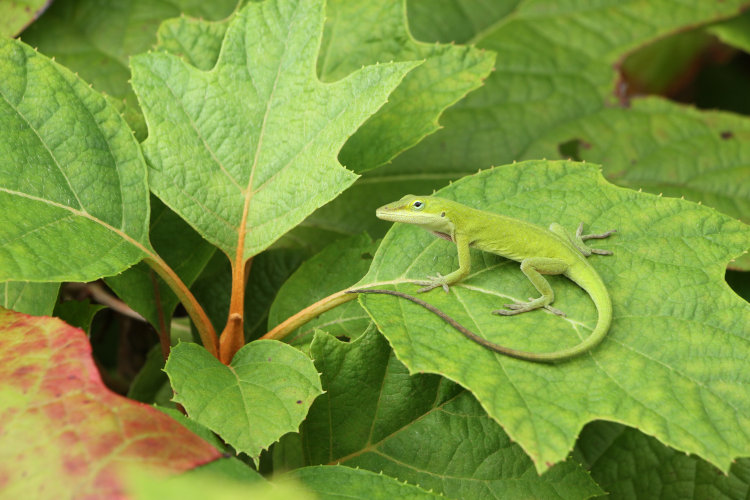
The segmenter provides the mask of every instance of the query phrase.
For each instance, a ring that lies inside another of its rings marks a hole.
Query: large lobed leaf
[[[409,375],[405,366],[395,358],[386,340],[378,332],[370,331],[352,343],[343,343],[329,335],[319,332],[312,343],[311,352],[320,371],[325,392],[313,405],[307,418],[301,427],[298,444],[289,437],[274,449],[275,466],[309,465],[338,463],[382,473],[452,498],[490,499],[502,498],[582,499],[602,494],[586,472],[572,461],[560,464],[540,477],[519,445],[513,444],[497,423],[487,415],[468,392],[443,378],[427,374]],[[288,457],[301,456],[301,464],[294,464]]]
[[[57,319],[31,316],[0,309],[0,465],[0,490],[5,498],[120,498],[124,491],[118,471],[121,466],[136,461],[166,472],[181,472],[219,458],[220,451],[153,407],[118,396],[104,387],[91,357],[91,348],[85,334]]]
[[[338,466],[316,466],[297,469],[280,477],[285,478],[292,478],[301,482],[308,490],[316,493],[320,499],[329,500],[345,499],[350,500],[389,500],[395,498],[406,500],[427,500],[443,498],[441,495],[407,484],[398,481],[389,476],[368,471]]]
[[[750,481],[750,459],[744,458],[733,463],[728,476],[698,457],[687,455],[667,447],[653,438],[619,424],[599,421],[587,425],[581,433],[576,449],[588,464],[592,475],[599,485],[608,492],[611,499],[635,499],[642,500],[675,499],[690,498],[696,500],[746,500]]]
[[[231,13],[236,7],[238,0],[217,0],[210,2],[202,2],[194,0],[170,0],[159,2],[148,0],[55,0],[47,12],[22,35],[23,40],[82,76],[98,90],[124,103],[130,122],[139,128],[143,125],[135,96],[129,83],[130,75],[128,60],[130,56],[149,50],[156,40],[156,31],[163,20],[183,15],[190,15],[212,20],[222,19]]]
[[[145,164],[138,145],[124,120],[101,96],[70,72],[18,41],[0,39],[0,141],[0,212],[4,215],[0,228],[0,280],[59,281],[88,281],[120,272],[141,259],[150,246],[148,239],[149,204]]]
[[[321,392],[320,380],[311,360],[294,348],[277,341],[257,341],[246,345],[238,351],[228,366],[224,365],[197,344],[181,343],[172,349],[165,368],[175,393],[174,401],[183,405],[191,418],[214,431],[237,450],[257,459],[260,452],[288,432],[296,430],[312,402]]]
[[[468,46],[424,43],[416,41],[408,30],[405,0],[382,0],[363,2],[354,2],[346,0],[329,0],[323,48],[318,61],[318,70],[323,80],[337,79],[364,64],[387,61],[424,60],[424,64],[408,74],[380,111],[369,119],[346,144],[339,155],[343,163],[357,172],[363,172],[382,165],[438,129],[438,118],[445,109],[478,87],[490,73],[495,59],[495,53]]]
[[[493,52],[452,45],[419,43],[411,35],[407,26],[404,0],[375,0],[362,3],[337,0],[329,0],[326,4],[326,19],[321,50],[317,60],[317,70],[322,81],[335,81],[358,69],[364,64],[393,61],[425,60],[423,64],[411,71],[389,97],[388,102],[364,124],[346,143],[339,156],[343,164],[357,172],[362,172],[382,165],[438,129],[437,118],[446,108],[480,85],[482,81],[490,72],[495,56]],[[180,56],[198,68],[209,69],[216,63],[227,23],[214,23],[182,17],[164,22],[159,29],[159,47]]]
[[[366,67],[335,83],[320,83],[314,72],[323,24],[323,2],[310,0],[270,0],[248,5],[233,18],[227,30],[217,64],[210,72],[198,70],[176,57],[161,52],[132,58],[133,83],[149,127],[149,138],[142,144],[150,165],[151,190],[210,241],[233,257],[247,259],[261,251],[317,208],[337,195],[356,179],[356,175],[340,166],[335,156],[349,135],[370,115],[379,108],[408,71],[419,63],[397,63]]]
[[[416,177],[429,165],[433,173],[475,170],[522,159],[545,158],[568,158],[572,154],[562,146],[572,142],[578,145],[576,158],[603,164],[605,175],[613,181],[657,193],[664,192],[708,203],[723,212],[747,222],[750,194],[746,179],[750,174],[750,149],[743,140],[749,119],[724,113],[703,113],[684,105],[671,105],[662,98],[650,98],[643,102],[626,98],[627,84],[617,72],[626,56],[636,49],[668,35],[735,15],[750,2],[743,0],[720,2],[684,2],[674,0],[660,2],[610,0],[598,2],[595,9],[588,0],[576,0],[563,4],[549,0],[516,2],[512,9],[505,3],[483,4],[465,0],[411,0],[414,31],[427,40],[444,40],[452,35],[499,53],[495,70],[482,87],[444,114],[444,128],[398,158],[391,173]],[[463,12],[449,24],[433,21],[455,10]],[[750,258],[746,257],[733,265],[750,270]]]
[[[630,108],[616,105],[615,96],[624,90],[615,70],[628,53],[666,36],[737,12],[739,2],[682,4],[678,2],[610,1],[598,3],[595,9],[586,0],[565,3],[566,9],[542,1],[478,2],[471,0],[408,0],[409,27],[419,40],[470,43],[498,52],[495,70],[481,88],[445,112],[441,118],[442,129],[395,159],[393,164],[368,172],[337,199],[315,212],[300,228],[324,233],[328,239],[365,230],[374,236],[383,235],[389,225],[371,216],[376,207],[393,200],[394,193],[420,192],[425,194],[471,172],[523,158],[566,158],[576,152],[562,151],[560,145],[575,144],[580,158],[600,162],[612,180],[658,193],[667,192],[708,204],[747,222],[747,146],[738,139],[744,135],[746,118],[725,113],[704,113],[682,105],[670,105],[662,99],[649,99],[648,104],[632,98]],[[735,267],[748,268],[750,256],[731,264]],[[704,182],[715,174],[725,182]]]
[[[593,232],[616,228],[620,232],[597,245],[614,251],[614,256],[592,256],[589,260],[605,281],[614,305],[614,321],[603,343],[585,355],[559,365],[543,365],[504,357],[473,343],[428,311],[401,298],[364,296],[363,303],[400,358],[412,372],[439,373],[471,390],[483,406],[531,456],[540,472],[567,455],[584,423],[596,419],[616,420],[638,428],[673,447],[700,455],[726,471],[734,457],[750,455],[748,372],[745,368],[750,355],[750,306],[731,291],[723,279],[726,263],[750,246],[750,229],[742,223],[690,202],[639,193],[607,184],[594,166],[565,162],[532,161],[497,168],[467,177],[438,193],[475,207],[523,219],[544,226],[554,221],[574,230],[580,220]],[[537,294],[514,262],[485,253],[472,252],[472,275],[446,294],[438,289],[422,297],[484,338],[500,344],[529,351],[552,351],[577,344],[589,334],[596,321],[596,310],[583,291],[562,277],[549,277],[556,294],[555,306],[567,313],[566,319],[541,310],[508,318],[489,314],[504,303]],[[454,246],[416,227],[398,224],[386,236],[362,284],[394,280],[419,279],[439,271],[444,275],[458,267]],[[396,289],[415,294],[417,286],[403,283]]]

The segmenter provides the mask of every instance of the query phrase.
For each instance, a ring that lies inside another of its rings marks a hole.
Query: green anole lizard
[[[470,247],[489,252],[520,262],[522,271],[540,293],[540,297],[524,302],[508,304],[492,313],[507,316],[544,308],[558,315],[565,315],[550,305],[554,300],[554,292],[543,275],[563,274],[589,293],[598,311],[598,321],[591,335],[576,346],[554,352],[540,353],[521,351],[494,344],[472,333],[432,307],[428,307],[472,340],[494,351],[519,359],[540,362],[553,362],[565,360],[588,351],[602,341],[608,331],[612,317],[612,304],[607,289],[597,272],[585,259],[592,254],[611,255],[610,251],[588,248],[584,240],[606,238],[617,230],[611,230],[601,234],[582,235],[583,222],[574,235],[569,235],[559,224],[553,223],[548,230],[525,221],[468,207],[457,202],[436,197],[407,195],[400,200],[377,209],[376,216],[384,220],[417,225],[455,244],[457,248],[459,268],[445,276],[440,275],[413,282],[424,287],[418,292],[425,292],[441,286],[447,293],[450,286],[466,278],[470,272]],[[409,299],[426,307],[430,305],[418,299],[399,292],[363,289],[354,291],[360,293],[388,293]]]

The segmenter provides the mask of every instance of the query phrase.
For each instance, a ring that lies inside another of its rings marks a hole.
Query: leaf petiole
[[[204,347],[215,357],[219,358],[218,338],[211,322],[203,309],[185,284],[166,262],[155,253],[149,252],[143,261],[147,264],[159,275],[178,297],[197,329]]]
[[[391,280],[393,281],[379,282],[346,288],[332,294],[301,310],[278,325],[259,338],[281,340],[291,333],[319,315],[347,302],[356,299],[366,288],[387,285],[392,285],[411,282],[408,280]]]

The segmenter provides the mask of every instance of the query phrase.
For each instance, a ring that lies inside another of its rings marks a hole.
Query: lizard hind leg
[[[543,274],[551,275],[564,273],[569,267],[565,261],[560,259],[540,257],[525,258],[521,263],[521,270],[539,292],[541,296],[535,299],[532,299],[527,302],[520,302],[509,304],[503,304],[508,309],[500,309],[493,311],[493,314],[508,316],[530,311],[540,308],[547,308],[556,314],[562,315],[562,311],[549,307],[554,300],[554,292],[548,281],[543,276]]]
[[[616,229],[610,230],[600,234],[583,234],[583,222],[581,222],[578,227],[574,235],[570,235],[560,224],[554,223],[549,226],[550,231],[566,239],[582,254],[588,258],[591,254],[604,255],[612,255],[611,251],[607,250],[592,248],[587,245],[584,241],[591,239],[604,239],[617,232]]]

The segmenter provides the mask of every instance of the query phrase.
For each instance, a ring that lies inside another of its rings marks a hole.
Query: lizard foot
[[[528,302],[521,302],[506,304],[503,305],[508,309],[499,309],[491,312],[493,314],[507,316],[515,315],[540,308],[544,308],[555,314],[562,316],[566,316],[563,312],[545,303],[540,299],[532,299],[530,298]]]
[[[588,234],[586,235],[582,234],[583,230],[583,223],[581,222],[576,232],[576,238],[582,242],[591,239],[605,239],[618,231],[616,229],[610,230],[603,233],[597,234]],[[592,254],[605,255],[611,255],[614,253],[607,250],[588,248],[588,249]]]
[[[418,293],[422,293],[427,292],[435,288],[440,287],[447,293],[449,292],[449,286],[446,281],[445,277],[438,273],[437,272],[436,276],[428,276],[426,280],[415,280],[411,282],[424,287],[418,290]]]
[[[591,239],[604,239],[617,232],[617,229],[610,230],[600,234],[592,234],[584,235],[582,234],[583,224],[582,222],[577,231],[577,235],[584,241]]]

